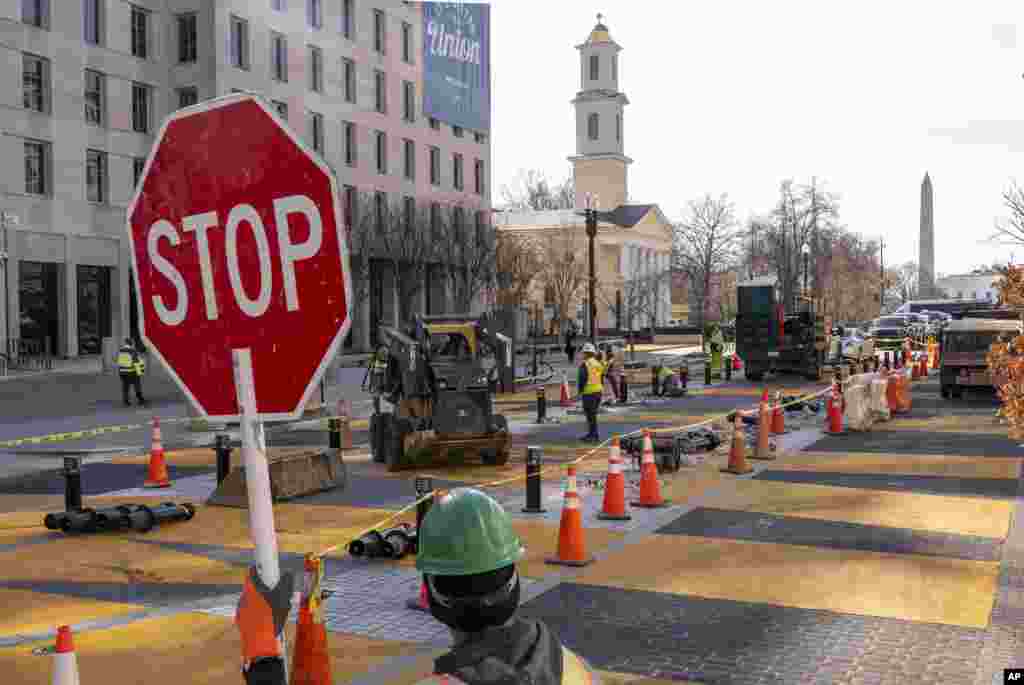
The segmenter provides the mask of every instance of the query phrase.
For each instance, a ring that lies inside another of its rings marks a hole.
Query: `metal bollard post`
[[[684,364],[680,369],[681,386],[684,393],[687,391],[688,386],[689,366],[688,364]]]
[[[64,457],[64,475],[66,480],[65,499],[65,510],[70,512],[82,509],[81,466],[81,457]]]
[[[624,372],[620,378],[620,402],[624,404],[628,403],[628,377]]]
[[[733,365],[732,360],[732,356],[723,359],[723,363],[725,367],[725,378],[726,382],[731,381],[732,375],[732,369]]]
[[[431,477],[416,477],[414,481],[414,485],[418,501],[433,490]],[[425,516],[433,504],[433,497],[431,497],[417,504],[416,517],[417,536]]]
[[[214,448],[216,453],[217,475],[217,481],[218,485],[222,483],[229,473],[231,468],[231,455],[230,434],[216,434]]]
[[[328,419],[329,441],[329,448],[341,450],[341,424],[340,419],[334,418]]]
[[[658,365],[656,365],[651,367],[651,391],[652,395],[656,396],[659,394],[658,381]]]
[[[543,454],[543,448],[538,446],[528,446],[526,460],[526,506],[522,509],[522,513],[544,513],[547,511],[541,507],[541,470]]]
[[[546,420],[546,394],[545,387],[542,385],[537,388],[536,393],[537,421],[538,424],[543,424]]]
[[[712,386],[712,373],[711,362],[710,357],[705,364],[705,386]]]

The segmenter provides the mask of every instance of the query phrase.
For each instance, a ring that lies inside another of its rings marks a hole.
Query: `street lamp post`
[[[589,246],[588,254],[589,262],[589,288],[588,297],[590,333],[590,342],[596,345],[596,275],[595,252],[595,241],[597,232],[598,210],[599,197],[595,194],[586,193],[586,207],[584,212]]]
[[[807,295],[808,267],[808,260],[810,252],[810,246],[805,242],[802,247],[801,251],[803,256],[803,287],[805,298]]]

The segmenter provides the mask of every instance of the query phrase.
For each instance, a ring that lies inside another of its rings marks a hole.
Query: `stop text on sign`
[[[259,214],[253,205],[242,203],[229,210],[224,227],[225,255],[231,289],[240,310],[251,318],[261,317],[270,306],[272,293],[272,259],[267,231]],[[273,200],[272,205],[284,285],[287,311],[298,311],[299,304],[294,263],[317,255],[321,247],[323,234],[321,215],[315,203],[305,195],[290,195]],[[146,240],[148,256],[153,267],[167,278],[176,290],[176,303],[172,309],[160,294],[152,297],[155,311],[161,322],[168,326],[177,326],[185,320],[189,305],[189,296],[184,277],[176,267],[159,253],[160,241],[165,240],[176,248],[182,241],[176,226],[166,219],[159,219],[150,226]],[[213,321],[219,318],[219,307],[214,283],[208,231],[221,226],[216,211],[185,216],[182,221],[182,231],[195,234],[199,259],[203,297],[207,319]],[[239,237],[244,225],[256,243],[259,262],[259,287],[255,298],[250,298],[242,284],[238,250]],[[292,243],[289,227],[289,216],[299,214],[305,217],[309,231],[307,239],[300,243]]]

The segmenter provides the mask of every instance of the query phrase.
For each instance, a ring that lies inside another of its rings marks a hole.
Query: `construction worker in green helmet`
[[[520,582],[516,567],[525,550],[513,528],[510,516],[493,498],[474,488],[457,488],[443,495],[425,515],[418,533],[417,569],[424,575],[431,615],[450,628],[454,638],[453,650],[434,661],[434,675],[420,681],[419,685],[444,682],[471,685],[492,685],[511,683],[538,685],[587,685],[599,682],[597,675],[583,659],[565,647],[543,622],[519,618]]]

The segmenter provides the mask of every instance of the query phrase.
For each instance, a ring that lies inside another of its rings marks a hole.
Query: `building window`
[[[410,231],[413,227],[415,216],[415,199],[409,196],[403,197],[403,216],[406,229]]]
[[[413,82],[407,81],[403,81],[403,112],[404,120],[408,122],[415,122],[415,87]]]
[[[386,113],[387,106],[386,91],[386,73],[380,70],[375,70],[375,108],[378,113]]]
[[[148,133],[150,129],[150,109],[151,91],[148,85],[136,83],[132,83],[132,117],[133,131],[141,133]]]
[[[621,115],[617,114],[615,118],[616,140],[617,142],[621,142],[622,138],[622,126]]]
[[[135,157],[133,160],[133,186],[137,188],[142,177],[145,168],[146,158],[142,157]]]
[[[387,137],[385,132],[377,131],[375,140],[376,154],[376,166],[378,174],[387,174]]]
[[[103,44],[103,4],[102,0],[83,0],[83,19],[84,39],[87,43],[99,46]]]
[[[314,150],[322,155],[324,154],[324,132],[323,115],[319,113],[310,112],[309,117],[309,122],[311,143]]]
[[[181,63],[194,63],[197,59],[197,13],[178,14],[177,21],[178,43],[178,61]]]
[[[464,131],[461,127],[452,125],[453,136],[461,139],[464,135]]]
[[[249,26],[248,21],[232,15],[230,22],[230,44],[232,65],[237,68],[247,70],[250,68],[249,50]]]
[[[197,87],[193,86],[178,88],[177,90],[178,98],[178,104],[179,108],[188,107],[197,104],[199,100]]]
[[[342,5],[342,24],[341,28],[343,36],[348,39],[352,39],[354,32],[354,8],[353,6],[354,0],[343,0]]]
[[[487,138],[486,134],[475,132],[474,136],[475,143],[482,144],[486,143]]]
[[[599,77],[599,57],[596,55],[591,55],[589,58],[589,77],[591,81],[596,81]]]
[[[474,189],[476,194],[482,196],[484,193],[484,161],[477,159],[474,164]]]
[[[435,186],[440,185],[440,149],[432,146],[430,148],[429,162],[430,160],[430,183]]]
[[[410,64],[413,62],[412,57],[412,26],[406,22],[402,22],[402,57],[403,61]]]
[[[85,121],[90,124],[100,126],[104,125],[105,76],[99,72],[85,69],[84,78]]]
[[[287,55],[287,38],[282,34],[273,32],[271,36],[271,54],[272,77],[279,82],[287,82],[288,78]]]
[[[374,50],[381,54],[385,54],[386,38],[386,21],[384,11],[375,8],[374,13]]]
[[[287,123],[288,117],[288,107],[286,103],[281,101],[271,101],[272,106],[275,108],[281,118],[282,117]]]
[[[404,146],[404,153],[403,157],[404,161],[404,175],[407,180],[415,180],[415,144],[413,140],[405,139],[403,144]]]
[[[355,187],[345,184],[343,194],[343,204],[344,220],[350,232],[355,222],[356,192]]]
[[[49,25],[49,0],[22,0],[22,19],[23,23],[42,29],[47,29]]]
[[[23,104],[25,108],[44,113],[48,112],[49,98],[49,64],[46,58],[25,54],[23,58]]]
[[[322,9],[321,0],[307,0],[307,20],[310,27],[316,29],[320,29],[322,26]]]
[[[131,37],[132,55],[136,57],[144,59],[148,57],[149,12],[142,8],[135,6],[131,6]]]
[[[25,193],[39,195],[46,195],[49,191],[49,144],[39,141],[25,141]]]
[[[343,95],[346,103],[356,103],[356,68],[355,63],[350,59],[344,57],[342,61],[343,69]]]
[[[356,124],[347,121],[343,123],[344,151],[345,163],[349,166],[354,167],[357,163],[357,147]]]
[[[387,209],[387,197],[385,192],[376,192],[374,196],[375,214],[375,224],[378,231],[383,231],[385,224]]]
[[[321,48],[310,46],[310,81],[309,88],[314,92],[323,93],[323,56]]]
[[[431,129],[436,130],[440,130],[440,123],[437,119],[433,117],[429,117],[428,121]]]
[[[453,156],[453,185],[456,190],[463,190],[463,159],[461,154],[455,153]]]
[[[96,203],[106,202],[107,179],[106,174],[107,164],[106,153],[94,150],[87,150],[86,170],[87,200]]]
[[[618,77],[618,59],[617,55],[612,55],[611,60],[611,77],[613,81],[617,81]]]
[[[594,141],[598,140],[599,134],[599,115],[596,113],[592,113],[588,115],[587,122],[587,130],[589,139]]]

